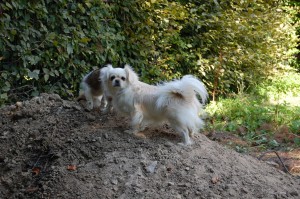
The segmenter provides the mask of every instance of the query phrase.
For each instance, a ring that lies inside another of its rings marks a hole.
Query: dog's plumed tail
[[[205,104],[206,100],[207,100],[208,94],[206,89],[203,83],[199,80],[193,76],[191,75],[185,75],[182,79],[183,84],[188,88],[185,89],[193,89],[196,93],[200,95],[202,103],[203,104]]]
[[[200,97],[203,105],[205,103],[208,96],[208,94],[205,87],[202,82],[193,76],[191,75],[186,75],[181,79],[166,83],[159,87],[159,96],[156,104],[157,108],[163,108],[175,102],[177,102],[179,106],[183,101],[183,104],[194,102],[199,103],[199,107],[201,105],[200,104],[196,97],[198,93]]]

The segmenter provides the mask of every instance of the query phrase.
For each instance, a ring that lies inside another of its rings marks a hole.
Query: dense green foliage
[[[187,73],[193,73],[204,81],[213,97],[244,90],[259,80],[271,75],[277,68],[287,64],[296,45],[295,24],[291,19],[292,8],[285,6],[282,1],[246,0],[221,1],[213,0],[149,0],[145,1],[137,0],[43,0],[39,1],[13,0],[0,2],[0,103],[17,100],[44,92],[55,92],[65,97],[76,95],[82,76],[88,71],[109,62],[118,65],[122,63],[129,63],[139,72],[143,80],[149,82],[156,82],[161,80],[177,78]]]

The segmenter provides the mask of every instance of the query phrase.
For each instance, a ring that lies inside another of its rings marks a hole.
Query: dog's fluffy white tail
[[[196,96],[198,93],[201,98],[202,104],[206,102],[208,95],[207,91],[203,83],[192,75],[185,75],[182,79],[169,82],[159,86],[159,96],[156,103],[157,108],[162,108],[169,105],[175,101],[179,102],[187,102],[187,103],[191,102],[196,99],[195,95]]]

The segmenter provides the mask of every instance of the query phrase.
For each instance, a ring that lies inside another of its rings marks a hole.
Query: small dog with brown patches
[[[87,108],[88,110],[99,109],[103,101],[104,109],[102,110],[105,114],[111,110],[111,97],[106,95],[105,94],[103,87],[103,83],[101,80],[101,74],[102,76],[106,72],[106,68],[112,65],[107,65],[101,69],[97,69],[90,72],[88,74],[84,76],[81,83],[83,88],[83,93],[77,98],[77,102],[83,99],[86,99],[87,103]]]

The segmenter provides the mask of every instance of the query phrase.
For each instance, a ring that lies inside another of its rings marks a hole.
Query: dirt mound
[[[127,134],[123,131],[128,128],[126,119],[111,115],[103,116],[96,112],[87,112],[76,102],[62,100],[58,95],[43,94],[30,100],[0,109],[0,183],[0,198],[118,198],[122,199],[133,198],[227,198],[300,198],[300,180],[274,168],[249,156],[239,154],[220,145],[199,134],[194,139],[195,144],[191,147],[183,147],[177,144],[180,140],[179,136],[174,135],[171,130],[166,127],[146,132],[137,136]]]

